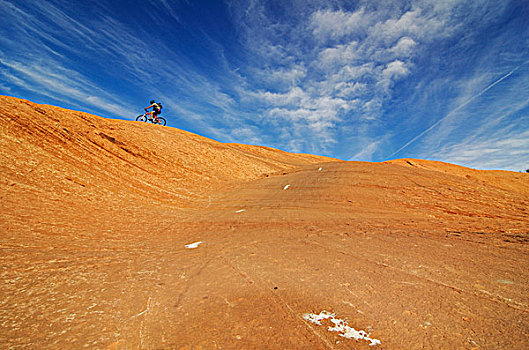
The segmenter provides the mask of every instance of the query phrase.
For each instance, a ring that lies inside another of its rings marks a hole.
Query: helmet
[[[150,104],[154,104],[155,102],[156,101],[152,100],[151,99]]]

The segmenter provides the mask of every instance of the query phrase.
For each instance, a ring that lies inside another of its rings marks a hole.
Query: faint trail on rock
[[[213,259],[208,259],[210,260],[205,261],[195,274],[189,277],[189,278],[186,283],[186,285],[184,289],[178,296],[175,305],[176,308],[179,309],[181,305],[180,305],[183,298],[187,292],[188,292],[191,285],[193,279],[199,276],[211,261]]]

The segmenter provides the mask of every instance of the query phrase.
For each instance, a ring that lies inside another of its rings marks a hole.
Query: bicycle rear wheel
[[[136,119],[136,121],[146,122],[147,120],[147,119],[146,115],[142,114],[144,115],[139,115]]]
[[[166,125],[166,121],[165,118],[161,117],[158,117],[159,121],[158,125],[159,124],[164,126]]]

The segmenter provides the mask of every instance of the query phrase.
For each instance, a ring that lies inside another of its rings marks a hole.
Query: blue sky
[[[152,99],[163,102],[168,125],[200,134],[219,141],[264,145],[289,151],[325,155],[347,160],[379,161],[407,157],[440,160],[480,169],[524,170],[529,168],[529,1],[485,0],[364,0],[283,0],[269,1],[247,0],[132,0],[128,1],[0,0],[0,94],[81,110],[111,118],[134,119]]]

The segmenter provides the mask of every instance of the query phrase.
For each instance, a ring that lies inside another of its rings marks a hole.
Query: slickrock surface
[[[199,349],[521,349],[529,347],[529,174],[499,171],[479,171],[444,163],[412,159],[379,163],[347,162],[321,157],[288,153],[264,147],[224,144],[177,129],[136,122],[114,120],[0,96],[0,348]]]

